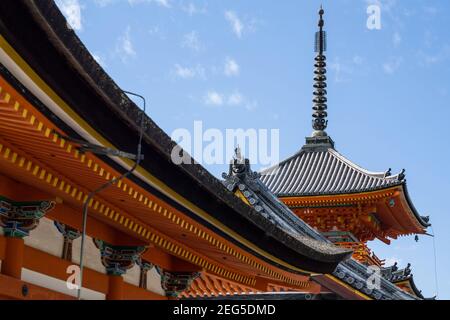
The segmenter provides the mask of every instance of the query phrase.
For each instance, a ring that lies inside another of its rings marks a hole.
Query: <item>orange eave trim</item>
[[[15,173],[15,176],[58,196],[65,201],[79,207],[88,194],[85,189],[45,164],[31,157],[11,143],[16,141],[20,144],[32,143],[32,138],[39,142],[39,148],[34,145],[26,146],[27,150],[41,154],[40,158],[53,165],[59,164],[48,156],[54,153],[76,171],[79,176],[86,180],[86,185],[92,185],[92,175],[98,183],[106,181],[119,174],[94,156],[80,154],[72,144],[52,132],[59,129],[44,117],[1,77],[0,117],[8,122],[1,120],[0,127],[5,134],[0,141],[1,161],[9,174]],[[102,198],[97,196],[90,204],[90,210],[123,231],[163,249],[172,254],[199,266],[219,276],[251,286],[255,281],[254,275],[242,273],[221,263],[217,262],[156,230],[141,220],[129,214],[135,210],[126,212],[120,208],[120,204],[113,205],[103,197],[114,200],[125,197],[133,204],[133,209],[145,210],[164,218],[177,230],[176,234],[189,233],[201,242],[220,250],[226,255],[231,256],[254,269],[254,273],[262,272],[268,276],[291,285],[302,283],[307,277],[276,268],[246,252],[211,232],[133,183],[129,180],[125,180],[102,194]],[[70,169],[66,171],[66,174],[70,174]]]
[[[403,184],[383,189],[358,193],[345,194],[327,195],[303,196],[291,197],[279,197],[283,202],[290,207],[299,206],[329,206],[347,204],[356,205],[360,203],[377,204],[384,206],[387,211],[391,213],[393,219],[395,219],[405,230],[398,230],[398,235],[405,235],[413,233],[423,233],[425,232],[418,222],[412,210],[408,205],[404,193]],[[401,209],[392,210],[387,204],[385,200],[389,198],[396,198],[401,200]]]

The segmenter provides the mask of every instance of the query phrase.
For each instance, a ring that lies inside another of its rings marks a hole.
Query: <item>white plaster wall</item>
[[[31,231],[29,236],[25,237],[24,241],[26,245],[45,252],[50,254],[54,256],[61,257],[62,253],[64,239],[62,234],[58,231],[54,224],[52,220],[45,217],[41,218],[37,228]]]
[[[165,295],[164,291],[161,287],[161,278],[154,267],[152,269],[148,271],[147,276],[147,290],[161,295]],[[123,275],[124,281],[135,286],[139,287],[140,271],[140,267],[136,264],[133,268],[129,269],[125,275]]]
[[[52,220],[44,217],[40,221],[38,227],[34,230],[30,232],[30,236],[24,238],[25,244],[29,246],[56,256],[61,257],[63,246],[63,236],[56,228]],[[68,289],[65,282],[27,269],[23,269],[22,274],[22,280],[59,292],[73,296],[76,296],[76,291]],[[106,268],[102,265],[100,252],[94,243],[92,237],[86,236],[85,247],[85,266],[101,273],[106,274]],[[166,295],[161,286],[161,278],[154,267],[147,273],[147,290],[162,295]],[[140,270],[139,266],[136,265],[123,276],[125,282],[139,287]],[[73,241],[72,262],[79,264],[81,237]],[[87,289],[83,289],[83,298],[86,294],[86,299],[101,300],[106,298],[104,294]],[[2,228],[0,228],[0,235],[4,234]],[[1,259],[0,261],[0,271],[1,269]]]
[[[101,261],[101,256],[100,251],[95,245],[92,238],[87,235],[85,240],[84,259],[84,266],[104,274],[106,274],[106,270]],[[72,254],[72,260],[74,263],[79,264],[80,256],[81,236],[73,241]]]
[[[140,272],[140,268],[136,263],[133,268],[130,269],[123,275],[124,281],[135,286],[139,286]]]
[[[157,268],[153,268],[147,272],[147,290],[164,296],[166,294],[165,293],[161,286],[161,278],[156,269]]]
[[[71,296],[76,297],[77,295],[77,289],[68,289],[66,282],[34,271],[23,268],[22,271],[22,275],[21,279],[26,282],[52,290],[58,292]],[[82,289],[81,298],[87,300],[105,300],[105,294],[93,290],[87,289]]]

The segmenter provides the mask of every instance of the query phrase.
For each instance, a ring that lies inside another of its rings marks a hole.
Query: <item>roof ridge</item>
[[[336,150],[331,148],[327,150],[340,161],[350,166],[354,169],[359,171],[364,174],[372,176],[374,178],[384,180],[398,180],[399,174],[386,176],[386,172],[380,172],[370,171],[348,159],[343,155]]]

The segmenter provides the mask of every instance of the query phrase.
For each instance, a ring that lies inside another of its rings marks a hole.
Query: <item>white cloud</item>
[[[195,70],[191,68],[183,67],[178,64],[176,64],[175,67],[175,74],[179,77],[184,79],[191,78],[195,77]]]
[[[225,62],[224,70],[224,74],[229,77],[236,76],[238,76],[240,72],[240,67],[238,63],[233,59],[229,58],[227,58]]]
[[[134,5],[135,5],[143,3],[153,3],[166,8],[171,8],[172,6],[170,0],[128,0],[128,3],[133,6]]]
[[[115,0],[94,0],[94,3],[99,6],[101,7],[105,7],[115,2]]]
[[[402,40],[402,39],[401,35],[397,32],[396,31],[393,35],[393,36],[392,40],[395,47],[398,47],[400,44]]]
[[[204,97],[204,101],[205,105],[214,106],[242,107],[250,111],[256,109],[258,105],[258,101],[248,99],[238,91],[235,91],[230,94],[225,94],[215,91],[208,91]]]
[[[398,267],[399,266],[400,266],[402,262],[402,259],[401,259],[397,257],[389,257],[391,258],[386,258],[384,264],[385,267],[388,267],[394,265],[396,262]]]
[[[216,91],[208,91],[204,98],[204,102],[206,105],[219,106],[223,105],[224,101],[224,96]]]
[[[159,38],[160,40],[164,40],[166,39],[166,35],[165,34],[161,28],[157,26],[152,26],[148,31],[148,32],[151,36]]]
[[[136,56],[136,52],[133,45],[130,35],[130,33],[131,29],[128,25],[125,31],[118,39],[116,50],[120,57],[123,62],[126,62],[128,58]]]
[[[342,82],[341,75],[341,71],[342,67],[341,63],[337,60],[335,60],[335,61],[329,64],[329,69],[335,72],[335,81],[338,82]]]
[[[391,13],[397,2],[396,0],[366,0],[366,3],[369,5],[375,5],[379,6],[383,11],[384,9],[387,13]]]
[[[423,54],[421,55],[422,61],[425,65],[432,65],[438,63],[440,59],[438,55],[431,55]]]
[[[403,60],[401,57],[393,57],[383,64],[383,71],[387,74],[393,75],[399,68]]]
[[[258,102],[255,100],[248,101],[246,98],[243,106],[249,111],[252,111],[256,109],[258,106]]]
[[[244,26],[242,22],[239,18],[237,14],[233,11],[226,11],[225,13],[225,17],[228,22],[229,22],[231,26],[233,31],[238,38],[241,38],[243,33]]]
[[[188,67],[182,66],[178,64],[175,64],[174,68],[173,73],[176,77],[183,79],[189,79],[197,77],[202,79],[206,79],[206,75],[204,66],[198,65],[195,67]]]
[[[180,8],[185,12],[188,13],[189,16],[192,16],[196,14],[206,14],[207,10],[205,5],[205,7],[200,7],[196,6],[193,2],[188,3],[190,4],[184,5]]]
[[[191,32],[184,35],[181,44],[182,47],[191,49],[193,51],[198,52],[202,50],[203,46],[196,31],[191,31]]]
[[[238,92],[234,92],[236,93],[232,93],[228,98],[228,104],[232,106],[238,106],[242,104],[244,99],[242,95]]]
[[[391,21],[393,24],[398,25],[402,25],[402,15],[399,8],[397,8],[397,0],[366,0],[367,5],[376,5],[380,7],[381,11],[381,17],[383,21],[383,26],[385,21]],[[385,19],[388,18],[390,19]]]
[[[164,7],[169,8],[171,7],[171,5],[169,1],[170,0],[154,0],[155,3],[159,5]]]
[[[79,1],[77,0],[57,0],[56,3],[61,11],[64,15],[66,17],[67,21],[69,27],[75,30],[82,30],[82,29],[81,7]]]
[[[418,54],[419,59],[419,63],[424,66],[430,66],[432,65],[441,63],[450,59],[450,45],[446,44],[442,48],[437,50],[432,53],[427,53],[423,51],[419,51]]]
[[[337,83],[341,83],[349,81],[350,79],[348,76],[352,75],[353,71],[353,69],[350,65],[349,63],[345,63],[340,61],[339,57],[335,57],[333,61],[329,63],[329,67],[330,71],[334,72],[334,81]],[[356,64],[362,62],[360,57],[358,56],[357,56],[353,58],[353,62]]]
[[[330,74],[330,80],[332,75],[334,83],[344,83],[352,80],[355,75],[357,76],[365,73],[367,68],[366,60],[367,59],[357,54],[355,54],[352,58],[348,58],[342,59],[340,57],[336,57],[328,63]]]

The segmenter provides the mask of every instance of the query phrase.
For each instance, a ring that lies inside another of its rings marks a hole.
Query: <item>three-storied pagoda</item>
[[[312,122],[313,132],[299,152],[262,173],[261,179],[267,187],[301,219],[320,232],[336,245],[352,249],[354,259],[366,265],[383,266],[383,262],[367,247],[367,242],[376,239],[388,244],[399,236],[418,234],[425,234],[429,223],[429,217],[420,216],[413,204],[408,194],[405,177],[405,170],[398,174],[392,174],[390,169],[385,172],[371,172],[362,168],[340,154],[335,148],[334,142],[325,130],[328,124],[327,116],[326,49],[326,34],[324,30],[323,9],[319,11],[319,30],[316,34],[316,48]]]
[[[251,170],[249,160],[242,157],[240,149],[236,148],[236,153],[228,173],[223,175],[225,186],[246,204],[286,232],[302,239],[312,239],[353,249],[353,258],[341,262],[333,272],[328,274],[314,275],[311,279],[321,285],[321,292],[315,298],[332,299],[373,299],[382,300],[424,298],[415,285],[409,266],[399,271],[396,266],[378,269],[380,274],[374,274],[373,266],[380,267],[384,264],[366,247],[366,242],[375,238],[389,242],[388,236],[394,238],[401,234],[424,233],[428,223],[428,218],[420,217],[414,209],[407,195],[403,172],[395,176],[388,173],[370,173],[347,160],[334,149],[334,143],[325,131],[327,126],[326,71],[326,36],[324,31],[323,8],[319,12],[319,30],[316,34],[316,52],[313,117],[313,135],[307,138],[307,143],[297,155],[260,174]],[[298,299],[305,298],[304,291],[288,290],[272,287],[274,293],[235,295],[233,299]],[[184,295],[198,297],[200,293],[190,290]],[[380,283],[377,287],[371,282],[375,279]]]

